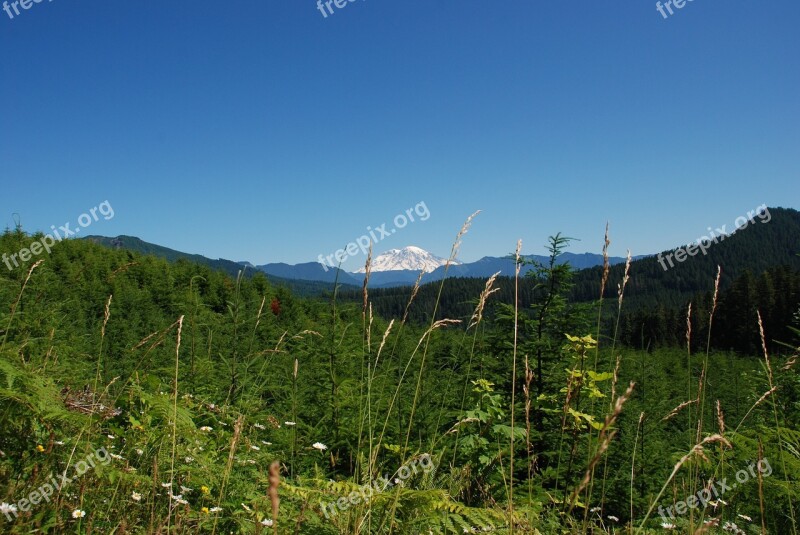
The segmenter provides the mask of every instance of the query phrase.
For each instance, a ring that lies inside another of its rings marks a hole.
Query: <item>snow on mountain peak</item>
[[[448,259],[436,256],[418,247],[412,246],[408,246],[401,249],[392,249],[384,252],[373,259],[371,270],[375,272],[402,270],[409,270],[418,271],[423,270],[427,273],[434,271],[437,268],[446,264]],[[364,273],[365,269],[362,267],[355,273]],[[459,263],[454,260],[453,264]]]

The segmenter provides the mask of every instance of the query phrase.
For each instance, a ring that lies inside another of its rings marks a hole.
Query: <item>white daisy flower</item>
[[[85,517],[85,511],[78,509],[77,509],[72,512],[72,518],[77,519]]]
[[[324,444],[320,442],[316,442],[311,446],[315,449],[322,451],[326,450],[328,447]]]
[[[261,430],[265,430],[266,428],[263,424],[257,423],[253,425],[255,426],[254,427]]]
[[[139,502],[142,498],[142,496],[141,494],[134,491],[135,492],[132,492],[131,498],[135,501]]]
[[[286,420],[285,425],[290,426],[295,426],[296,424],[296,422],[291,421],[287,421]]]
[[[752,522],[752,518],[746,515],[740,514],[736,515],[740,518],[749,522]]]
[[[171,483],[169,482],[165,482],[167,483],[161,483],[161,486],[164,488],[169,488],[171,487]]]
[[[213,430],[213,428],[209,426],[204,426],[200,427],[200,430],[204,432],[209,432]]]
[[[183,493],[188,493],[192,491],[193,489],[186,487],[182,485],[181,484],[180,488]]]
[[[260,451],[260,448],[258,446],[252,445],[251,444],[251,449],[255,451]]]
[[[144,451],[141,449],[138,448],[134,450],[139,456],[143,455]]]
[[[217,506],[210,508],[210,512],[214,513],[223,511],[221,507],[215,507]]]
[[[674,524],[666,522],[662,522],[661,525],[661,527],[667,530],[672,530],[676,529],[677,526]]]
[[[608,515],[607,518],[615,522],[619,522],[619,518],[613,515]]]
[[[261,521],[261,525],[268,527],[274,526],[273,525],[273,520],[269,519],[264,519]]]

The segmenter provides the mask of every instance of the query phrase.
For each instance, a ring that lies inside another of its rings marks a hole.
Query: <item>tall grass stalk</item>
[[[641,412],[638,422],[632,455],[631,466],[630,492],[629,497],[630,514],[629,533],[632,533],[634,514],[634,506],[633,501],[634,491],[635,469],[636,450],[638,445],[638,440],[642,425],[645,413]]]
[[[513,489],[514,485],[515,429],[515,405],[516,383],[516,372],[518,337],[519,301],[519,278],[521,265],[520,260],[520,255],[522,244],[522,240],[518,240],[515,253],[515,273],[514,316],[514,329],[512,371],[511,419],[510,424],[511,429],[510,438],[510,460],[508,485],[509,505],[509,521],[510,533],[513,535],[515,526],[514,515]]]
[[[721,275],[721,267],[717,265],[717,273],[714,284],[714,291],[711,310],[709,313],[709,319],[706,349],[698,387],[698,409],[695,442],[700,442],[702,435],[704,423],[706,394],[705,383],[708,379],[708,365],[710,352],[713,321],[717,305]],[[690,471],[691,477],[691,494],[696,494],[700,467],[695,463]],[[689,529],[693,532],[695,524],[694,508],[691,508],[689,515]]]
[[[369,322],[367,314],[369,299],[368,288],[371,271],[371,265],[373,246],[371,239],[365,266],[365,273],[362,290],[362,345],[360,369],[361,376],[359,396],[359,410],[360,414],[357,447],[357,452],[361,452],[364,436],[364,429],[366,424],[369,436],[369,450],[371,453],[372,441],[371,408],[371,378],[369,370],[369,362],[371,358],[371,336],[372,318],[371,307],[369,307]],[[354,473],[358,481],[361,468],[361,464],[357,458]],[[371,474],[371,461],[368,460],[367,474]],[[365,382],[367,391],[366,399],[364,395],[364,388]],[[365,370],[365,361],[368,365]]]
[[[253,348],[259,325],[260,325],[262,314],[266,300],[266,295],[264,295],[260,304],[256,319],[251,336],[246,356],[247,362],[246,361],[244,376],[242,381],[243,385],[247,385],[248,381],[249,371],[253,354]],[[194,373],[194,368],[193,355],[191,364],[192,376]],[[192,318],[192,323],[193,325],[194,318]]]
[[[778,441],[779,455],[782,467],[784,477],[787,480],[783,482],[787,487],[786,497],[788,502],[790,518],[792,523],[792,531],[793,535],[797,535],[797,529],[793,502],[790,491],[788,493],[789,479],[784,456],[784,449],[781,428],[779,424],[777,405],[777,393],[770,399],[772,407],[775,425],[775,430]],[[760,338],[763,351],[764,363],[767,373],[770,389],[775,389],[772,366],[771,365],[767,348],[762,318],[760,313],[757,309],[757,315]]]
[[[601,338],[602,313],[605,291],[610,272],[610,264],[609,260],[608,249],[611,243],[609,236],[609,222],[606,222],[602,251],[603,261],[603,267],[599,294],[595,338],[597,342],[595,346],[593,369],[596,372],[598,368]],[[589,487],[586,506],[584,509],[583,526],[584,532],[588,527],[589,504],[593,488],[593,478],[594,474],[592,474],[592,480]],[[587,465],[590,462],[594,444],[594,430],[590,430],[588,437],[587,450]],[[590,407],[589,414],[594,414],[595,404],[593,396],[590,402]]]
[[[331,297],[332,303],[331,327],[329,353],[329,377],[331,385],[331,412],[330,416],[334,439],[334,448],[338,448],[339,442],[339,420],[338,399],[336,373],[335,374],[336,364],[336,340],[337,306],[338,285],[339,276],[341,272],[341,261],[337,266],[333,292]],[[292,449],[292,459],[294,459],[294,446]],[[334,454],[332,451],[332,459]]]
[[[177,441],[177,412],[178,394],[179,386],[178,382],[179,374],[179,356],[181,341],[181,335],[184,316],[182,315],[178,319],[174,374],[173,381],[173,400],[172,425],[172,439],[170,469],[170,493],[174,487],[175,471],[175,461]],[[173,506],[170,495],[170,501],[168,509],[167,528],[167,533],[170,530],[172,511]]]
[[[628,249],[622,280],[618,285],[618,305],[611,350],[612,357],[615,351],[617,342],[626,286],[630,278],[629,274],[632,258],[631,251]],[[608,469],[608,458],[606,457],[603,464],[603,473],[601,485],[600,512],[602,516],[605,500]],[[616,401],[614,395],[614,389],[616,382],[621,361],[621,355],[618,355],[612,385],[612,393],[609,405],[609,410],[613,410]],[[594,483],[594,468],[593,466],[586,501],[586,507],[588,508],[591,501]]]
[[[763,485],[763,475],[760,469],[757,472],[758,479],[759,505],[761,519],[761,534],[766,535],[767,532],[766,527],[766,518],[764,502]],[[758,445],[758,462],[760,467],[763,460],[763,445],[760,437],[759,436]]]

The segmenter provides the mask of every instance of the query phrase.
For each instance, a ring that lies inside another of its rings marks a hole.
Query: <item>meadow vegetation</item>
[[[635,345],[624,296],[638,276],[629,265],[596,270],[598,296],[589,301],[572,298],[582,275],[554,260],[570,241],[557,233],[547,243],[552,261],[538,266],[524,280],[517,276],[501,301],[495,276],[468,298],[469,313],[448,317],[446,283],[408,290],[402,313],[385,317],[373,311],[367,272],[360,300],[341,299],[336,290],[323,298],[300,298],[256,272],[232,276],[186,260],[172,262],[76,239],[57,243],[49,255],[0,274],[0,531],[6,533],[253,533],[342,534],[371,533],[797,533],[800,467],[800,381],[797,374],[800,317],[782,322],[779,340],[763,325],[776,325],[774,310],[752,308],[754,321],[735,326],[742,335],[759,343],[751,352],[719,350],[713,327],[722,292],[719,274],[707,280],[708,300],[684,307],[682,340],[650,346]],[[18,251],[40,238],[17,228],[0,236],[0,252]],[[701,503],[691,499],[724,481],[738,484]],[[38,499],[31,494],[66,473],[71,480]],[[456,237],[450,258],[455,258],[473,218],[469,219]],[[103,447],[111,460],[78,466]],[[740,483],[736,473],[767,462],[771,471],[753,471]],[[433,301],[415,302],[421,291],[435,294]],[[529,299],[519,305],[523,284]]]

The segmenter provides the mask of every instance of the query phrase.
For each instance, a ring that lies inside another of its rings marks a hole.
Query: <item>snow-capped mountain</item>
[[[412,246],[408,246],[401,249],[391,249],[379,255],[373,259],[371,270],[374,272],[379,272],[405,270],[416,271],[424,270],[427,274],[446,264],[448,259],[436,256],[418,247]],[[362,267],[355,273],[364,273],[365,269]],[[455,261],[451,264],[459,264],[460,262]]]

